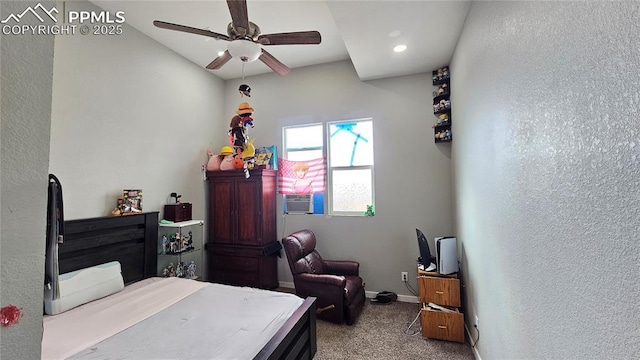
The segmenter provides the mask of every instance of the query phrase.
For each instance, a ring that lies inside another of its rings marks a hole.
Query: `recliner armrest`
[[[331,285],[340,287],[344,288],[346,281],[345,277],[337,275],[323,274],[319,274],[302,273],[294,276],[300,281],[303,281],[311,283]]]
[[[347,276],[359,276],[359,263],[355,261],[343,261],[327,260],[323,260],[326,272],[333,274]]]

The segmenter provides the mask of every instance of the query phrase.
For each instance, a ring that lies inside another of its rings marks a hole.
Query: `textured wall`
[[[406,295],[411,295],[400,279],[400,271],[409,271],[409,283],[417,290],[415,277],[418,252],[415,228],[421,228],[432,242],[435,236],[450,234],[452,227],[450,160],[450,144],[435,145],[432,126],[434,118],[431,114],[432,89],[430,74],[399,77],[361,82],[349,60],[327,64],[295,69],[285,77],[270,74],[250,77],[244,80],[253,87],[250,103],[254,108],[255,128],[249,130],[250,137],[256,137],[256,144],[267,145],[275,144],[282,150],[282,126],[372,117],[374,125],[375,191],[376,216],[372,217],[327,217],[320,215],[290,215],[279,217],[278,235],[283,236],[303,228],[310,228],[317,234],[319,251],[326,259],[352,259],[360,261],[362,274],[367,284],[367,291],[377,292],[387,290]],[[240,81],[226,81],[225,112],[230,119],[241,100],[237,92]],[[293,281],[285,257],[278,259],[280,281]],[[223,144],[225,138],[219,138],[219,145]],[[281,200],[277,206],[281,214]]]
[[[16,325],[0,328],[0,359],[39,359],[42,330],[42,305],[47,194],[52,75],[54,46],[54,36],[27,35],[2,35],[0,47],[1,140],[0,225],[0,306],[14,305],[22,309],[23,316]],[[10,14],[19,14],[29,6],[35,6],[39,2],[31,1],[11,2],[3,1],[0,5],[0,18],[4,19]],[[39,1],[49,9],[55,3],[47,1]]]
[[[639,2],[473,2],[452,62],[453,150],[457,221],[457,233],[462,242],[469,320],[474,314],[479,316],[481,336],[477,350],[484,359],[640,359],[640,210],[640,127],[637,116],[640,109]]]

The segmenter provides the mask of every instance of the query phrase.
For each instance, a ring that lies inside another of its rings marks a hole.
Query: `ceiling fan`
[[[153,22],[156,27],[211,37],[215,39],[229,41],[228,49],[205,67],[210,70],[219,69],[232,58],[237,58],[244,62],[250,62],[259,59],[276,73],[283,75],[289,74],[290,69],[261,47],[275,45],[321,44],[321,34],[317,31],[308,31],[261,34],[259,27],[248,20],[248,16],[246,0],[226,0],[231,16],[232,22],[227,25],[227,35],[206,30],[157,20]]]

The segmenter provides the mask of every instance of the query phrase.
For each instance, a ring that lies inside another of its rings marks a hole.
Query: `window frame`
[[[327,162],[326,166],[327,188],[330,189],[330,193],[325,192],[325,203],[327,207],[327,214],[333,216],[365,216],[366,209],[359,211],[335,211],[333,207],[333,170],[357,170],[370,169],[371,173],[371,201],[371,205],[375,204],[375,182],[374,184],[375,174],[374,168],[375,162],[375,151],[372,155],[373,160],[371,165],[343,166],[332,166],[330,156],[330,126],[334,124],[371,121],[373,130],[373,118],[361,118],[357,119],[328,121],[324,124],[325,128],[325,134],[323,142],[325,143],[325,151]]]

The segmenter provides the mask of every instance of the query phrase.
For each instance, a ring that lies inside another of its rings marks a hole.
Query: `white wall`
[[[453,147],[458,237],[462,242],[467,288],[467,321],[477,314],[481,333],[477,351],[485,359],[640,359],[640,243],[640,127],[638,120],[640,97],[638,18],[640,4],[632,2],[473,2],[451,64],[454,143]]]
[[[0,328],[0,359],[40,359],[40,346],[42,335],[42,322],[45,236],[49,153],[49,140],[51,105],[51,94],[54,42],[54,36],[27,35],[2,35],[0,47],[1,141],[0,167],[1,171],[0,194],[1,215],[0,226],[0,307],[14,305],[21,308],[23,315],[16,325]],[[15,2],[1,1],[0,6],[0,18],[4,19],[10,14],[20,14],[27,7],[41,3],[49,9],[55,3],[47,1],[27,1]]]
[[[182,201],[193,202],[193,219],[204,219],[204,188],[201,167],[207,160],[206,151],[212,140],[218,137],[215,130],[222,113],[223,81],[131,27],[125,24],[123,34],[118,36],[59,36],[56,40],[51,137],[51,157],[50,172],[57,175],[63,185],[66,219],[73,219],[109,215],[123,189],[143,189],[143,211],[159,211],[162,219],[164,205],[171,192],[182,194]],[[66,2],[66,9],[102,10],[91,3],[83,2]]]
[[[240,101],[248,101],[254,109],[255,128],[249,130],[249,137],[255,137],[257,146],[276,145],[282,154],[282,126],[371,117],[374,123],[375,189],[376,216],[372,217],[327,217],[320,215],[288,215],[278,220],[278,237],[283,237],[299,229],[308,228],[317,233],[318,249],[324,258],[358,260],[361,264],[361,273],[369,291],[391,290],[400,294],[411,295],[400,279],[400,271],[409,271],[411,285],[417,289],[415,277],[418,252],[415,228],[421,228],[432,242],[435,236],[452,234],[452,223],[450,161],[450,144],[434,144],[433,136],[432,89],[430,74],[425,74],[361,82],[349,60],[322,65],[295,69],[285,77],[272,74],[249,77],[244,81],[252,87],[251,98],[241,98],[237,90],[241,81],[227,81],[225,89],[225,113],[230,121]],[[284,254],[278,262],[279,281],[293,282]],[[217,150],[227,141],[225,137],[219,137]],[[278,196],[278,213],[282,214],[282,197]]]

